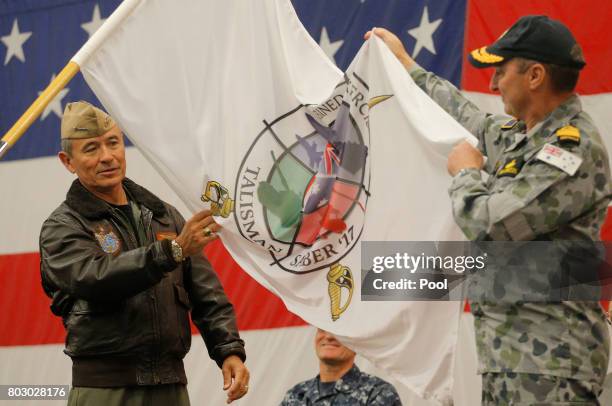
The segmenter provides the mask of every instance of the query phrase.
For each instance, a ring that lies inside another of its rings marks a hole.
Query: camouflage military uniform
[[[287,392],[280,406],[303,406],[307,405],[328,406],[357,406],[361,405],[378,406],[394,406],[401,405],[401,401],[394,387],[389,383],[377,377],[361,372],[355,364],[343,377],[327,388],[320,381],[319,376],[310,380],[300,383]]]
[[[483,389],[482,393],[483,405],[492,406],[521,405],[560,405],[564,404],[579,405],[598,405],[595,393],[595,384],[583,381],[561,378],[556,376],[537,374],[530,374],[507,372],[509,373],[483,373]]]
[[[527,133],[523,122],[482,112],[450,83],[416,66],[409,71],[415,82],[460,123],[479,139],[481,152],[488,158],[484,170],[489,175],[486,180],[477,169],[468,169],[454,177],[449,191],[455,220],[469,239],[503,241],[524,240],[598,240],[610,197],[610,173],[608,156],[601,138],[590,117],[583,111],[578,96],[572,96]],[[560,401],[574,400],[580,404],[597,404],[587,393],[599,394],[606,374],[609,354],[609,334],[604,313],[597,302],[521,303],[472,302],[479,362],[479,372],[483,374],[483,403],[488,404],[550,404],[552,396],[561,396]],[[573,176],[554,166],[536,159],[536,155],[548,142],[580,157],[583,161]],[[580,134],[577,141],[561,145],[560,130],[565,128]],[[504,176],[500,173],[514,160],[511,166],[517,169]],[[555,384],[532,384],[544,380],[557,380]],[[580,387],[588,389],[583,397]]]

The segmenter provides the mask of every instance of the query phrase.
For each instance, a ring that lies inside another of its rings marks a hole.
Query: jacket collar
[[[511,141],[503,151],[508,152],[513,150],[523,143],[524,140],[528,140],[538,148],[545,143],[549,141],[548,138],[556,132],[560,128],[568,125],[575,116],[582,112],[582,106],[578,95],[574,94],[558,106],[541,121],[534,126],[534,127],[525,133],[526,126],[523,121],[517,122],[517,131],[512,134],[513,138],[507,140]]]
[[[582,105],[578,95],[574,94],[561,104],[554,110],[540,123],[541,125],[534,135],[544,138],[548,138],[556,132],[560,128],[570,124],[570,121],[577,115],[582,112]]]
[[[340,392],[350,393],[355,389],[359,383],[359,378],[361,373],[358,367],[354,364],[351,369],[336,382],[335,389]]]
[[[344,393],[350,393],[356,390],[359,384],[359,378],[361,373],[358,367],[354,363],[352,368],[348,371],[339,379],[335,382],[333,394],[341,392]],[[307,392],[306,397],[316,402],[319,399],[332,395],[332,393],[323,394],[319,392],[320,375],[317,375],[317,377],[311,380]]]
[[[112,213],[112,208],[108,203],[92,194],[76,179],[72,184],[66,196],[66,204],[72,209],[84,217],[90,219],[98,219],[110,216]],[[150,192],[126,177],[123,181],[123,186],[131,197],[140,205],[143,205],[152,211],[155,217],[163,217],[167,213],[164,205],[162,201]]]

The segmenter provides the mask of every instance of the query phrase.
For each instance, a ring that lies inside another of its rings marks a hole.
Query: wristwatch
[[[179,263],[183,262],[184,259],[182,247],[175,241],[177,240],[171,240],[170,245],[171,243],[171,248],[172,256],[175,262]]]
[[[471,170],[476,168],[464,168],[460,170],[456,173],[454,177],[457,178],[461,177],[470,171]]]

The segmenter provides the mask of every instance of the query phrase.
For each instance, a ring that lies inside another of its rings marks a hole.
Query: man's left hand
[[[235,355],[229,355],[224,361],[222,366],[223,382],[224,380],[223,390],[227,390],[227,404],[242,397],[247,393],[249,388],[248,386],[250,375],[248,370],[240,358]]]
[[[469,143],[466,141],[462,141],[454,147],[448,156],[447,165],[447,170],[451,176],[455,176],[460,170],[469,168],[482,169],[484,162],[484,158],[480,151],[475,148]]]

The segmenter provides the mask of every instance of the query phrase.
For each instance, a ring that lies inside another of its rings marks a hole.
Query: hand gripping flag
[[[222,226],[221,238],[230,253],[245,271],[281,298],[289,309],[311,324],[337,334],[343,342],[422,396],[448,402],[451,394],[451,378],[460,302],[361,302],[360,297],[361,241],[450,240],[460,236],[452,221],[447,189],[450,180],[445,169],[446,155],[457,141],[473,138],[417,87],[383,42],[376,37],[364,45],[345,74],[337,70],[303,28],[288,0],[237,1],[187,0],[178,7],[172,0],[145,0],[81,67],[87,82],[123,130],[193,212],[210,205]]]

